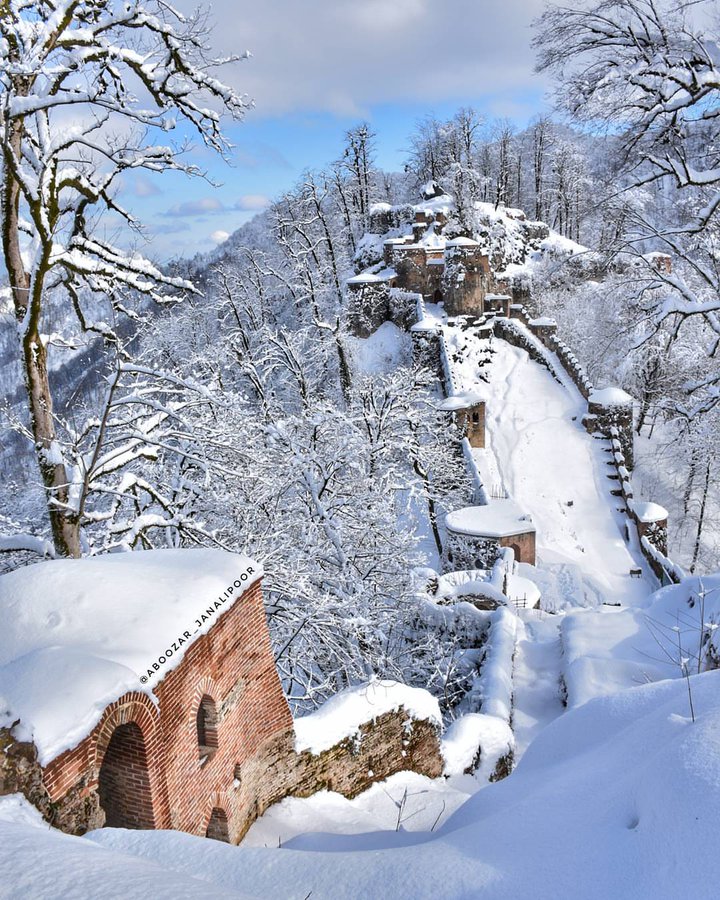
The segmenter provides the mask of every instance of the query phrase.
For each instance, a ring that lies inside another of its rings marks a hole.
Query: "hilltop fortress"
[[[633,398],[616,386],[596,390],[569,347],[559,337],[554,319],[532,316],[528,309],[532,269],[549,256],[579,266],[588,277],[595,277],[596,254],[554,232],[545,223],[528,221],[523,211],[477,202],[472,230],[460,226],[453,199],[432,182],[425,187],[421,204],[398,206],[377,203],[371,210],[369,228],[356,254],[358,273],[347,280],[348,327],[359,339],[370,336],[386,321],[412,333],[415,361],[437,372],[446,398],[440,405],[460,428],[463,438],[463,452],[474,486],[474,506],[451,512],[445,519],[446,544],[442,559],[445,570],[490,569],[504,559],[512,572],[515,563],[535,564],[535,525],[508,495],[491,496],[478,464],[486,439],[486,402],[482,394],[482,375],[471,392],[457,383],[456,373],[465,366],[480,372],[491,358],[493,338],[500,338],[521,349],[563,383],[572,382],[588,405],[581,422],[608,454],[609,493],[621,499],[621,511],[626,514],[625,536],[629,542],[637,541],[651,568],[662,583],[679,580],[679,569],[667,556],[667,512],[656,504],[634,501],[631,480],[634,458]],[[650,253],[654,266],[670,272],[672,262],[666,254]],[[455,336],[458,329],[472,337],[472,349],[459,350]]]

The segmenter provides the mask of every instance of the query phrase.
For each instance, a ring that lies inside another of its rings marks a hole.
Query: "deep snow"
[[[717,851],[717,810],[720,803],[720,671],[692,677],[699,719],[692,725],[684,715],[686,686],[675,679],[594,700],[554,721],[533,742],[512,777],[489,786],[472,797],[435,833],[383,832],[357,836],[309,835],[292,840],[281,849],[236,848],[178,833],[104,830],[80,839],[45,834],[36,844],[44,848],[64,841],[80,882],[109,861],[106,855],[94,859],[81,846],[91,842],[183,874],[194,889],[194,878],[209,882],[215,897],[230,889],[266,898],[329,900],[354,900],[488,897],[497,900],[531,897],[535,900],[605,900],[609,898],[673,900],[684,895],[706,900],[717,895],[720,861]],[[21,843],[1,841],[0,863],[11,884],[21,871],[42,879],[57,856],[28,858],[29,830],[26,825]],[[108,883],[111,887],[118,868],[108,866]],[[135,892],[130,881],[125,897],[148,896]],[[138,870],[126,863],[131,876]]]

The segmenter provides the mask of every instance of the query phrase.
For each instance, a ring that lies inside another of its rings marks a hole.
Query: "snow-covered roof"
[[[503,537],[532,532],[536,530],[529,516],[511,499],[493,499],[490,504],[479,506],[470,506],[449,513],[444,520],[448,530],[472,536]]]
[[[639,521],[645,523],[649,523],[661,521],[667,519],[669,515],[668,511],[663,507],[657,503],[644,501],[637,501],[631,499],[627,502]]]
[[[352,277],[347,280],[347,284],[361,284],[382,282],[384,279],[378,275],[368,272],[363,272]]]
[[[369,210],[370,214],[391,211],[392,207],[390,203],[384,202],[379,202],[372,204]]]
[[[536,326],[545,327],[554,326],[557,324],[556,320],[550,317],[537,317],[539,318],[530,319],[528,323],[532,326]]]
[[[476,247],[480,246],[479,242],[471,238],[459,236],[446,242],[446,247]]]
[[[162,550],[112,554],[77,560],[53,560],[22,568],[0,577],[0,726],[9,726],[19,718],[22,737],[35,740],[43,766],[80,742],[100,720],[106,707],[130,690],[152,694],[152,687],[179,664],[185,652],[262,574],[262,566],[247,557],[214,549]],[[148,676],[146,671],[163,656],[166,660]]]
[[[479,394],[471,391],[457,393],[448,397],[439,404],[437,408],[443,411],[450,411],[466,409],[478,404],[485,402],[485,398]]]
[[[591,392],[587,402],[603,406],[608,406],[627,405],[633,403],[633,397],[620,388],[614,387],[609,387]]]
[[[295,720],[295,747],[298,752],[305,750],[318,754],[332,747],[344,739],[356,735],[361,726],[386,713],[404,708],[413,719],[430,721],[441,728],[442,720],[437,699],[424,689],[409,686],[393,681],[375,680],[367,683],[347,689],[329,699],[315,712]]]

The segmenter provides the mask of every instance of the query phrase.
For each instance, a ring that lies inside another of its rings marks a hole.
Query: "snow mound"
[[[700,646],[700,669],[704,668],[712,658],[720,659],[720,574],[701,577],[687,578],[682,583],[665,587],[655,592],[642,609],[603,607],[597,609],[573,611],[566,616],[562,624],[564,655],[564,677],[570,706],[579,706],[594,698],[611,694],[636,685],[682,676],[681,659],[686,659],[690,672],[697,671]],[[705,637],[701,640],[701,620]]]
[[[535,527],[531,520],[512,499],[493,499],[490,504],[467,507],[448,513],[445,520],[447,529],[453,532],[473,536],[503,537],[528,532],[535,532]]]
[[[449,726],[441,744],[441,749],[445,763],[445,774],[449,776],[460,775],[474,768],[480,755],[480,764],[475,775],[480,782],[486,781],[494,772],[498,760],[512,752],[515,744],[513,733],[508,722],[496,716],[480,713],[469,713],[457,719]]]
[[[355,338],[351,337],[347,339],[351,347],[354,369],[363,374],[380,374],[392,372],[406,361],[410,357],[412,350],[411,340],[409,335],[390,321],[382,323],[367,339]]]
[[[608,387],[603,389],[592,391],[588,398],[588,402],[602,406],[615,406],[633,404],[633,397],[620,388],[614,387]]]
[[[652,502],[637,501],[630,499],[627,504],[641,523],[649,523],[661,521],[667,519],[669,515],[668,511],[663,507],[656,503]]]
[[[209,549],[163,550],[108,555],[78,560],[53,560],[19,569],[0,577],[0,726],[8,727],[20,718],[18,736],[36,742],[42,766],[60,754],[78,744],[100,720],[106,707],[131,689],[151,694],[152,686],[179,664],[188,648],[263,574],[261,566],[245,556]],[[162,657],[166,660],[147,676],[147,670]]]
[[[444,411],[465,410],[486,400],[480,393],[473,391],[465,391],[453,394],[438,404],[438,409]]]
[[[347,738],[358,734],[360,727],[387,713],[404,708],[414,719],[431,721],[440,729],[442,722],[438,700],[424,689],[411,687],[392,681],[374,680],[366,684],[350,688],[330,698],[317,711],[295,720],[295,747],[297,752],[308,750],[314,754],[319,754]]]
[[[720,857],[717,852],[717,811],[720,806],[720,671],[691,678],[698,718],[694,725],[684,717],[688,690],[682,682],[670,681],[638,688],[592,702],[557,719],[535,739],[511,777],[478,791],[438,830],[432,833],[385,832],[359,836],[316,835],[294,842],[289,849],[237,848],[171,832],[95,831],[89,837],[96,844],[188,876],[205,879],[208,892],[218,897],[217,886],[261,895],[299,900],[312,892],[313,900],[354,900],[389,897],[405,900],[484,898],[491,900],[582,898],[586,900],[645,898],[714,897],[720,875]],[[15,857],[2,847],[12,867],[10,884],[18,877]],[[48,863],[41,856],[32,862],[35,869],[45,869]],[[66,838],[76,844],[88,839]]]

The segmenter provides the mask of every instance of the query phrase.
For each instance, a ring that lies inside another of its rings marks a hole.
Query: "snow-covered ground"
[[[106,829],[78,839],[57,833],[28,813],[23,804],[12,798],[0,801],[0,897],[135,898],[255,897],[270,900],[342,900],[491,898],[495,900],[579,898],[585,900],[714,899],[720,879],[716,821],[720,800],[720,671],[692,677],[697,721],[691,724],[686,714],[687,687],[681,680],[671,680],[596,699],[558,718],[535,739],[512,776],[475,794],[433,831],[392,830],[352,835],[306,834],[289,840],[280,847],[236,847],[170,831],[147,832]],[[388,789],[387,825],[397,820],[402,793],[392,783]],[[299,821],[303,830],[325,826],[319,815]],[[320,797],[324,816],[334,801]],[[358,814],[357,829],[370,824]]]
[[[513,683],[513,729],[515,736],[515,759],[519,760],[535,737],[552,721],[563,712],[560,685],[561,659],[560,623],[556,617],[539,610],[528,609],[518,611],[521,620],[514,662]]]
[[[655,585],[639,554],[634,554],[623,538],[623,523],[604,470],[609,470],[598,442],[585,432],[580,420],[586,409],[583,399],[570,383],[559,384],[546,369],[531,360],[526,352],[500,340],[494,341],[493,361],[487,370],[489,382],[480,379],[473,361],[471,337],[465,363],[456,368],[463,389],[482,391],[486,398],[486,450],[474,450],[482,472],[496,472],[500,485],[489,484],[506,492],[531,515],[537,529],[538,566],[554,575],[560,606],[595,606],[603,602],[642,605]],[[630,569],[642,568],[645,574],[641,579],[631,578]],[[484,342],[476,341],[475,355],[483,352]]]

